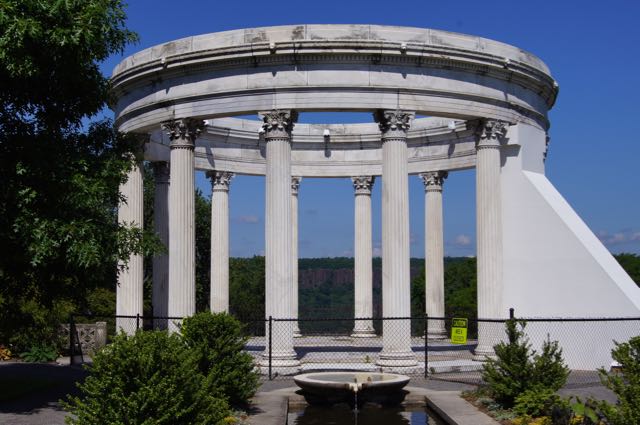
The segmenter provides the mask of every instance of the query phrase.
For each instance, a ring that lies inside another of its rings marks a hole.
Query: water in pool
[[[445,423],[433,417],[431,413],[424,408],[416,407],[381,407],[370,403],[357,412],[353,411],[345,403],[332,406],[317,406],[293,407],[289,408],[288,425],[445,425]]]

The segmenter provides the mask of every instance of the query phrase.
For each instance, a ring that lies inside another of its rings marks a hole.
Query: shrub
[[[488,358],[483,367],[482,376],[486,383],[493,398],[505,408],[512,408],[517,397],[526,391],[539,387],[547,388],[555,392],[563,386],[568,376],[569,370],[564,363],[561,349],[556,342],[548,340],[543,343],[542,352],[539,356],[531,347],[523,331],[526,325],[525,321],[517,320],[508,320],[506,326],[507,342],[501,342],[494,346],[496,358]]]
[[[75,307],[69,300],[54,300],[50,306],[46,306],[33,299],[17,299],[14,315],[4,318],[0,317],[0,340],[3,340],[2,333],[2,328],[12,330],[6,334],[5,339],[17,353],[26,352],[36,346],[45,345],[51,346],[60,351],[67,342],[60,337],[60,324],[67,322],[69,315]]]
[[[554,407],[560,403],[560,398],[553,389],[537,386],[537,387],[527,390],[517,396],[515,400],[514,411],[519,415],[529,415],[533,417],[550,416],[552,413]]]
[[[616,347],[612,351],[612,358],[620,364],[619,373],[613,372],[609,373],[602,369],[600,371],[602,383],[616,394],[618,398],[618,403],[614,406],[607,403],[603,402],[599,406],[603,414],[612,425],[621,425],[636,424],[640,423],[640,336],[636,336],[625,343],[616,343]]]
[[[228,414],[228,404],[205,385],[205,379],[198,371],[195,356],[186,347],[180,336],[162,331],[140,331],[131,337],[121,333],[115,337],[113,343],[101,350],[94,356],[90,374],[83,383],[78,385],[82,393],[80,397],[70,397],[69,403],[64,403],[65,408],[74,415],[66,419],[69,425],[134,424],[157,425],[220,424]]]
[[[56,348],[50,345],[46,344],[39,344],[32,347],[29,351],[21,353],[20,356],[24,361],[29,362],[49,362],[53,361],[57,359],[58,355]]]
[[[246,404],[249,398],[253,396],[258,386],[258,376],[251,356],[243,350],[247,340],[242,331],[242,323],[226,313],[216,313],[202,312],[184,320],[181,330],[185,343],[195,352],[200,372],[207,377],[208,384],[212,390],[219,390],[226,396],[231,404],[236,406]]]
[[[540,355],[533,354],[533,371],[532,379],[535,385],[539,385],[556,391],[563,387],[567,380],[569,374],[569,370],[562,357],[562,350],[559,346],[557,341],[551,341],[547,335],[547,339],[542,346],[542,351]]]

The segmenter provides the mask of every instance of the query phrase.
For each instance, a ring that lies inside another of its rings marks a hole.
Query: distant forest
[[[311,258],[299,260],[299,317],[303,319],[326,318],[348,318],[354,315],[354,258],[336,257],[334,258]],[[259,318],[264,317],[264,256],[251,258],[231,258],[230,263],[230,308],[233,314],[242,319]],[[476,291],[476,259],[465,257],[445,257],[445,301],[446,315],[474,318],[477,312]],[[424,259],[412,258],[410,262],[411,276],[411,316],[421,316],[425,310],[425,284]],[[373,306],[374,318],[382,315],[381,299],[382,267],[381,258],[373,258]],[[640,256],[633,254],[619,254],[614,256],[636,283],[640,286]]]
[[[300,326],[303,332],[320,331],[327,329],[349,330],[353,327],[354,305],[354,259],[342,257],[330,258],[304,258],[299,260],[299,310]],[[265,257],[256,256],[251,258],[230,258],[230,312],[240,320],[250,325],[249,331],[256,333],[264,332]],[[472,257],[445,257],[445,316],[475,318],[477,314],[476,287],[476,259]],[[411,316],[421,317],[425,310],[425,271],[424,259],[413,257],[410,261],[411,289]],[[201,247],[208,250],[205,254],[201,251],[197,254],[196,291],[197,311],[209,310],[209,295],[210,291],[208,249],[210,245],[202,243]],[[85,311],[99,315],[111,316],[115,310],[115,289],[99,288],[90,293]],[[382,317],[382,258],[373,258],[373,317]],[[635,282],[640,286],[640,256],[636,254],[618,254],[614,256]],[[149,273],[145,279],[145,316],[151,316],[153,312],[151,302],[151,277]],[[346,319],[329,324],[316,322],[312,319]],[[420,332],[419,322],[413,332]]]
[[[354,259],[345,257],[329,258],[303,258],[299,260],[299,315],[300,319],[329,318],[351,318],[354,314]],[[230,258],[230,312],[243,321],[264,320],[265,258],[256,256],[251,258]],[[464,257],[446,257],[445,262],[445,300],[446,316],[476,317],[476,259]],[[210,222],[211,216],[210,201],[197,190],[196,197],[196,301],[198,311],[209,310],[210,274]],[[424,315],[424,258],[412,258],[410,262],[411,278],[411,313],[413,317]],[[115,281],[108,286],[98,288],[90,293],[83,310],[99,315],[112,315],[115,311]],[[382,316],[381,299],[382,263],[381,258],[373,258],[373,309],[374,317]],[[150,166],[145,166],[145,228],[153,228],[153,174]],[[640,286],[640,256],[636,254],[619,254],[614,256],[635,282]],[[145,316],[152,316],[151,293],[152,258],[145,258]]]

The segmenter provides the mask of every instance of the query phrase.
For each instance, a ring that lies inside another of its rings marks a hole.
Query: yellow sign
[[[467,327],[468,323],[467,319],[463,318],[455,318],[452,320],[451,337],[451,342],[454,344],[467,344]]]

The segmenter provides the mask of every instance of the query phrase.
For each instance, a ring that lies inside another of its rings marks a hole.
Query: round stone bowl
[[[319,405],[333,404],[345,402],[352,407],[356,405],[360,407],[367,402],[377,403],[383,405],[393,405],[401,403],[408,391],[403,390],[410,380],[408,376],[390,373],[364,372],[314,372],[295,376],[294,381],[301,389],[308,404]]]

